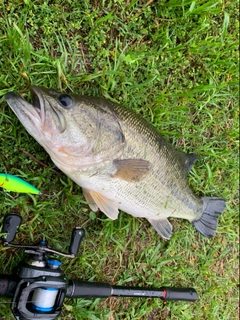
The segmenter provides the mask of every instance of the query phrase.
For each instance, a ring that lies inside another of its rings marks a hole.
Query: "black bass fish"
[[[74,181],[82,187],[84,196],[93,211],[100,210],[113,220],[118,218],[119,209],[136,217],[146,218],[163,239],[170,239],[172,232],[172,226],[168,218],[181,218],[189,220],[203,236],[210,237],[214,236],[220,214],[225,210],[225,200],[211,197],[196,197],[188,186],[187,176],[196,158],[195,154],[186,154],[176,150],[146,121],[126,108],[100,97],[94,97],[71,95],[40,87],[32,86],[31,91],[33,104],[29,103],[20,96],[12,92],[6,93],[6,101],[29,133],[40,143],[50,156],[55,165]]]

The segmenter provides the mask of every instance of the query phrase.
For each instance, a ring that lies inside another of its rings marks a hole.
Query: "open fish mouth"
[[[34,107],[41,110],[41,107],[43,104],[40,93],[39,92],[36,88],[37,87],[32,86],[30,89],[30,91],[32,99],[32,103],[33,107]]]
[[[41,92],[37,87],[33,86],[30,89],[31,96],[32,100],[32,106],[33,106],[35,111],[37,112],[40,117],[42,125],[45,121],[45,114],[43,96]]]
[[[41,94],[37,89],[37,88],[33,86],[30,90],[31,94],[32,104],[23,98],[19,95],[13,92],[10,92],[5,95],[5,99],[11,108],[20,120],[22,122],[28,119],[31,123],[40,124],[44,122],[45,116],[43,98]]]
[[[65,118],[60,109],[54,103],[59,93],[52,91],[44,89],[46,88],[35,86],[30,87],[31,99],[32,104],[26,100],[19,95],[13,92],[10,92],[5,95],[5,98],[8,104],[24,126],[30,130],[27,131],[32,131],[40,130],[43,132],[63,132],[66,128],[66,123]]]

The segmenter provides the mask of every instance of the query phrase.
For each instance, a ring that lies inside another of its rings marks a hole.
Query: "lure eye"
[[[73,101],[71,97],[67,94],[61,94],[58,99],[59,99],[60,104],[65,108],[67,109],[71,107],[73,103]]]

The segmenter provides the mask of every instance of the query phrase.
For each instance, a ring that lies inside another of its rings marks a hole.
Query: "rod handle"
[[[7,275],[1,274],[0,277],[0,296],[11,297],[13,296],[17,286],[19,279],[12,275]]]
[[[95,282],[79,281],[74,281],[70,280],[68,288],[67,287],[66,297],[71,298],[88,298],[86,297],[93,298],[99,298],[110,297],[111,295],[112,289],[111,285],[110,285],[106,283]]]

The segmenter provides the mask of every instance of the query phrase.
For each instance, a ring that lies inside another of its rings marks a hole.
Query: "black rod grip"
[[[66,297],[71,298],[91,297],[98,298],[111,297],[112,286],[106,283],[96,282],[75,281],[70,281],[69,284],[68,289],[67,287]]]
[[[90,297],[95,298],[100,297],[100,298],[113,296],[124,297],[136,297],[155,298],[159,298],[163,300],[174,300],[193,301],[197,300],[197,293],[195,289],[191,288],[168,288],[163,287],[158,289],[154,288],[129,287],[119,286],[111,286],[110,284],[97,282],[71,281],[70,280],[66,295],[66,296],[70,298]]]
[[[113,286],[112,289],[112,296],[126,296],[131,297],[160,298],[163,300],[176,300],[191,301],[195,301],[197,298],[197,294],[195,289],[191,288],[168,288],[162,287],[158,289],[154,288],[132,287]]]
[[[181,288],[183,289],[177,288],[171,288],[167,287],[167,288],[162,287],[161,289],[164,291],[164,296],[163,294],[162,300],[175,300],[192,301],[196,301],[198,297],[197,294],[196,290],[192,288]]]

